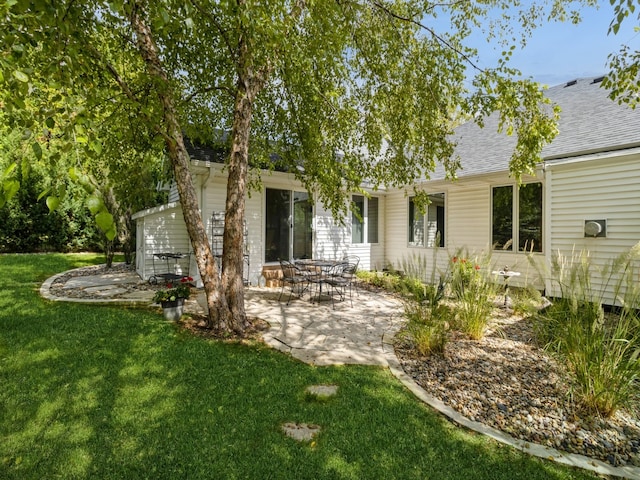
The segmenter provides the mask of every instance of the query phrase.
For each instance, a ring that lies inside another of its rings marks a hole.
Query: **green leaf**
[[[68,171],[69,176],[71,180],[75,182],[76,181],[78,180],[80,174],[77,168],[75,167],[71,167]]]
[[[40,201],[44,196],[48,195],[51,190],[52,189],[48,188],[46,189],[40,193],[38,197],[37,196],[37,201]]]
[[[5,180],[3,183],[4,196],[7,202],[18,192],[20,187],[20,183],[16,180]]]
[[[94,196],[92,196],[87,199],[86,204],[88,208],[91,212],[94,215],[99,214],[97,213],[103,210],[104,210],[104,204],[101,198]]]
[[[101,142],[97,140],[95,140],[90,143],[90,147],[96,154],[100,155],[102,151],[102,147],[103,149]]]
[[[29,77],[24,72],[17,70],[13,72],[13,76],[19,81],[25,83],[29,82]]]
[[[105,231],[105,235],[109,241],[113,241],[117,234],[117,231],[114,229],[116,228],[112,228],[106,232]]]
[[[31,146],[37,159],[40,160],[42,157],[42,150],[39,143],[37,142],[33,142]]]
[[[60,201],[57,197],[53,196],[48,196],[46,200],[46,204],[49,209],[50,213],[51,212],[55,211],[58,207],[60,203]]]
[[[66,185],[64,184],[60,184],[57,189],[57,195],[61,200],[65,198],[66,194]]]
[[[53,128],[55,125],[55,121],[52,117],[48,117],[45,122],[48,128]]]
[[[103,211],[95,216],[96,223],[101,230],[106,233],[115,228],[113,218],[111,214],[106,211]]]
[[[6,177],[10,175],[17,166],[17,162],[13,162],[6,168],[4,172],[3,177]]]

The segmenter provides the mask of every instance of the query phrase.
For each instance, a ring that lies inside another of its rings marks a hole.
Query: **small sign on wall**
[[[585,220],[584,227],[584,236],[593,238],[602,237],[606,237],[607,225],[607,219],[601,219],[599,220]]]

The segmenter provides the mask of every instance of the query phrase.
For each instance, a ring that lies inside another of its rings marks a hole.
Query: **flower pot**
[[[183,313],[184,304],[185,298],[179,298],[174,301],[166,301],[160,302],[163,310],[163,314],[166,320],[171,321],[178,321],[181,317]]]

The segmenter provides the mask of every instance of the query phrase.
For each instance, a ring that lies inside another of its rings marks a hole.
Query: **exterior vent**
[[[577,80],[574,80],[567,82],[565,86],[565,88],[568,87],[572,86],[577,84]]]
[[[594,79],[593,78],[592,84],[601,83],[604,79],[606,77],[602,76],[601,76]]]
[[[600,237],[607,237],[607,219],[600,219],[598,220],[584,220],[584,237],[589,237],[593,238]]]

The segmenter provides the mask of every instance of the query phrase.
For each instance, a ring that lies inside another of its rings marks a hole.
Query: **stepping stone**
[[[317,425],[303,423],[299,424],[293,423],[287,423],[282,426],[282,429],[286,435],[295,440],[303,442],[306,441],[310,441],[321,431],[321,427]]]
[[[338,390],[338,385],[313,385],[308,387],[307,387],[305,391],[306,393],[319,399],[327,399],[336,395]]]
[[[119,295],[127,292],[127,290],[114,285],[108,285],[106,286],[98,286],[86,288],[84,290],[85,292],[101,297],[109,297]]]

